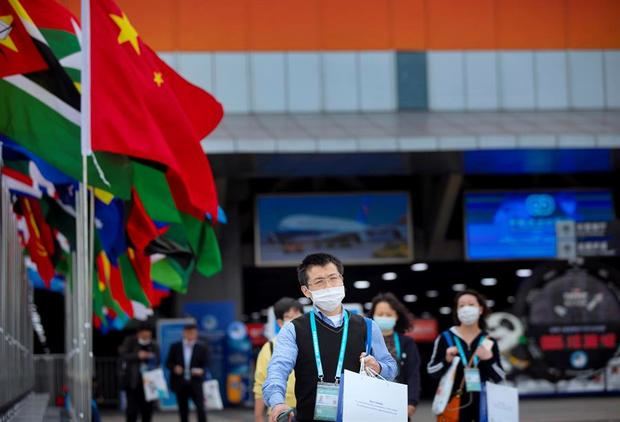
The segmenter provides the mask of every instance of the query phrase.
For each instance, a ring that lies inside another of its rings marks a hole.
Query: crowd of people
[[[208,354],[206,345],[198,341],[198,327],[194,322],[183,326],[183,339],[171,345],[167,355],[165,366],[170,372],[170,389],[176,396],[180,421],[189,422],[189,400],[193,401],[198,415],[198,422],[206,422],[207,418],[204,406],[203,384],[208,368]],[[159,348],[152,338],[151,328],[146,324],[139,327],[135,337],[128,337],[119,348],[119,354],[122,361],[121,387],[125,392],[127,400],[126,413],[126,422],[136,422],[139,415],[142,422],[151,422],[154,402],[146,399],[144,390],[142,374],[146,371],[154,369],[160,366],[160,352]]]
[[[338,414],[339,383],[345,369],[355,372],[365,371],[391,381],[407,385],[407,414],[413,420],[420,397],[420,372],[422,364],[415,341],[406,332],[410,330],[412,318],[406,307],[391,293],[380,294],[374,298],[368,317],[345,310],[342,304],[345,294],[343,265],[339,259],[329,254],[319,253],[307,256],[297,268],[298,281],[302,294],[312,301],[312,309],[305,314],[302,305],[295,299],[283,298],[274,304],[274,311],[279,329],[278,335],[263,346],[257,357],[254,388],[255,401],[254,416],[256,422],[311,421],[320,420],[335,421]],[[457,364],[452,388],[444,411],[437,417],[440,422],[468,422],[480,420],[480,390],[485,381],[500,382],[505,376],[501,366],[497,343],[485,330],[485,317],[489,311],[484,297],[471,289],[456,294],[453,310],[454,325],[435,338],[432,355],[425,369],[432,378],[440,379],[453,364]],[[188,400],[192,399],[197,410],[199,422],[206,421],[202,384],[207,368],[207,349],[197,341],[198,333],[196,325],[187,325],[183,332],[183,340],[171,346],[166,364],[171,374],[170,385],[177,398],[181,422],[188,421]],[[127,422],[136,421],[139,413],[143,422],[151,421],[152,403],[145,400],[140,381],[140,372],[158,365],[160,354],[149,329],[145,327],[138,330],[136,337],[126,341],[120,350],[123,361],[123,387],[127,393]]]

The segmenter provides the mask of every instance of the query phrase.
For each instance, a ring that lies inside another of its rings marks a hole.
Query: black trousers
[[[473,393],[465,393],[461,398],[461,402],[460,404],[461,408],[459,412],[459,422],[476,422],[480,420],[480,393],[475,392]]]
[[[193,401],[197,410],[198,422],[207,422],[206,412],[204,406],[204,397],[201,384],[192,384],[188,382],[183,382],[175,392],[177,400],[180,418],[180,422],[189,422],[188,415],[189,417],[189,398]]]
[[[141,417],[141,422],[151,422],[153,410],[153,403],[145,400],[144,390],[141,385],[134,389],[129,389],[126,391],[127,397],[126,420],[128,422],[137,422],[139,414]]]

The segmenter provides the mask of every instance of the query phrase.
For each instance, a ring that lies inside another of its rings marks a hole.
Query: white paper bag
[[[142,375],[144,388],[145,398],[148,401],[153,401],[168,398],[168,389],[162,368],[158,368],[152,370],[143,372]]]
[[[218,379],[213,379],[203,382],[203,392],[205,403],[205,408],[208,410],[223,410],[223,405],[220,392]]]
[[[342,410],[342,422],[407,422],[408,416],[408,389],[407,385],[388,381],[345,370],[343,379]]]
[[[486,386],[488,422],[519,422],[519,406],[518,389],[505,385],[488,382],[487,381]]]
[[[459,357],[455,355],[450,366],[446,372],[441,378],[436,391],[432,405],[432,414],[439,415],[443,413],[450,399],[451,393],[453,386],[457,367],[460,361]]]

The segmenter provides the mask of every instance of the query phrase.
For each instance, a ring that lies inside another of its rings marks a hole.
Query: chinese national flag
[[[0,77],[4,77],[17,74],[29,73],[46,69],[47,65],[41,56],[32,39],[24,27],[19,17],[15,11],[6,0],[0,1]]]
[[[160,59],[143,41],[129,19],[112,0],[91,0],[91,98],[92,150],[126,155],[163,164],[167,167],[168,180],[180,209],[193,215],[203,217],[205,213],[217,216],[217,195],[209,163],[199,142],[216,127],[223,115],[222,106],[208,93],[186,81]]]

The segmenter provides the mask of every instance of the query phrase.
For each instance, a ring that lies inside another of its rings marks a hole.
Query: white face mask
[[[151,340],[138,339],[138,343],[143,346],[145,346],[151,344]]]
[[[457,312],[458,319],[465,325],[472,325],[479,321],[480,314],[480,310],[478,306],[469,305],[459,308]]]
[[[329,312],[336,310],[340,305],[345,296],[344,286],[335,287],[327,288],[315,291],[310,291],[312,300],[315,306],[319,307],[322,310]]]

